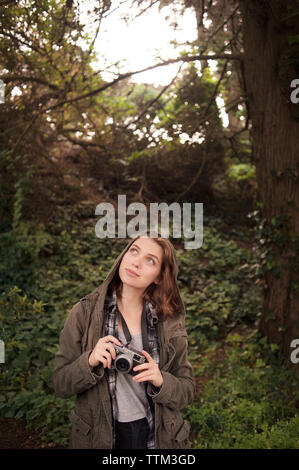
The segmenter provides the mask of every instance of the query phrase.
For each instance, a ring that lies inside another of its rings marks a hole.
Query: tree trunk
[[[291,341],[299,338],[298,253],[299,216],[298,171],[298,141],[299,131],[298,110],[299,104],[293,104],[290,99],[291,92],[290,83],[299,75],[295,68],[296,62],[292,60],[292,40],[299,32],[298,0],[241,0],[240,5],[243,21],[245,82],[248,94],[253,144],[253,160],[256,166],[258,189],[258,199],[261,203],[262,215],[271,231],[270,251],[267,256],[274,261],[265,274],[264,297],[259,330],[271,342],[279,345],[281,353],[287,356],[294,371],[299,372],[299,364],[294,364],[290,359],[292,351]],[[292,13],[298,12],[286,21],[285,15]]]

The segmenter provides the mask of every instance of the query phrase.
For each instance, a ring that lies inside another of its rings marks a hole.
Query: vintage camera
[[[129,349],[123,345],[119,346],[111,342],[116,352],[116,357],[114,361],[112,358],[111,369],[115,369],[119,372],[126,374],[137,375],[141,371],[133,371],[134,367],[143,363],[146,362],[146,358],[142,355],[140,351],[136,350],[133,348]]]

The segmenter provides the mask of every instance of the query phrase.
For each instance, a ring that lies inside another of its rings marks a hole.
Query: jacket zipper
[[[93,429],[93,422],[92,409],[90,409],[90,428],[91,426],[90,435],[90,443],[89,447],[92,448],[92,443],[93,435],[92,437]]]

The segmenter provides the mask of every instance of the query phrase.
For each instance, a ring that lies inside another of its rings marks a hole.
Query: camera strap
[[[144,301],[143,304],[143,308],[141,320],[141,329],[142,335],[143,349],[148,352],[149,352],[148,336],[147,331],[146,310],[146,306]],[[127,343],[126,347],[130,342],[131,342],[132,338],[124,318],[118,308],[117,307],[118,312],[119,312],[122,324],[123,332],[125,336]]]

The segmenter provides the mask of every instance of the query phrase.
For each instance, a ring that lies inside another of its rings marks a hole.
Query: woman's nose
[[[138,267],[140,263],[139,259],[137,259],[135,258],[132,263],[133,265],[137,267],[137,265]]]

